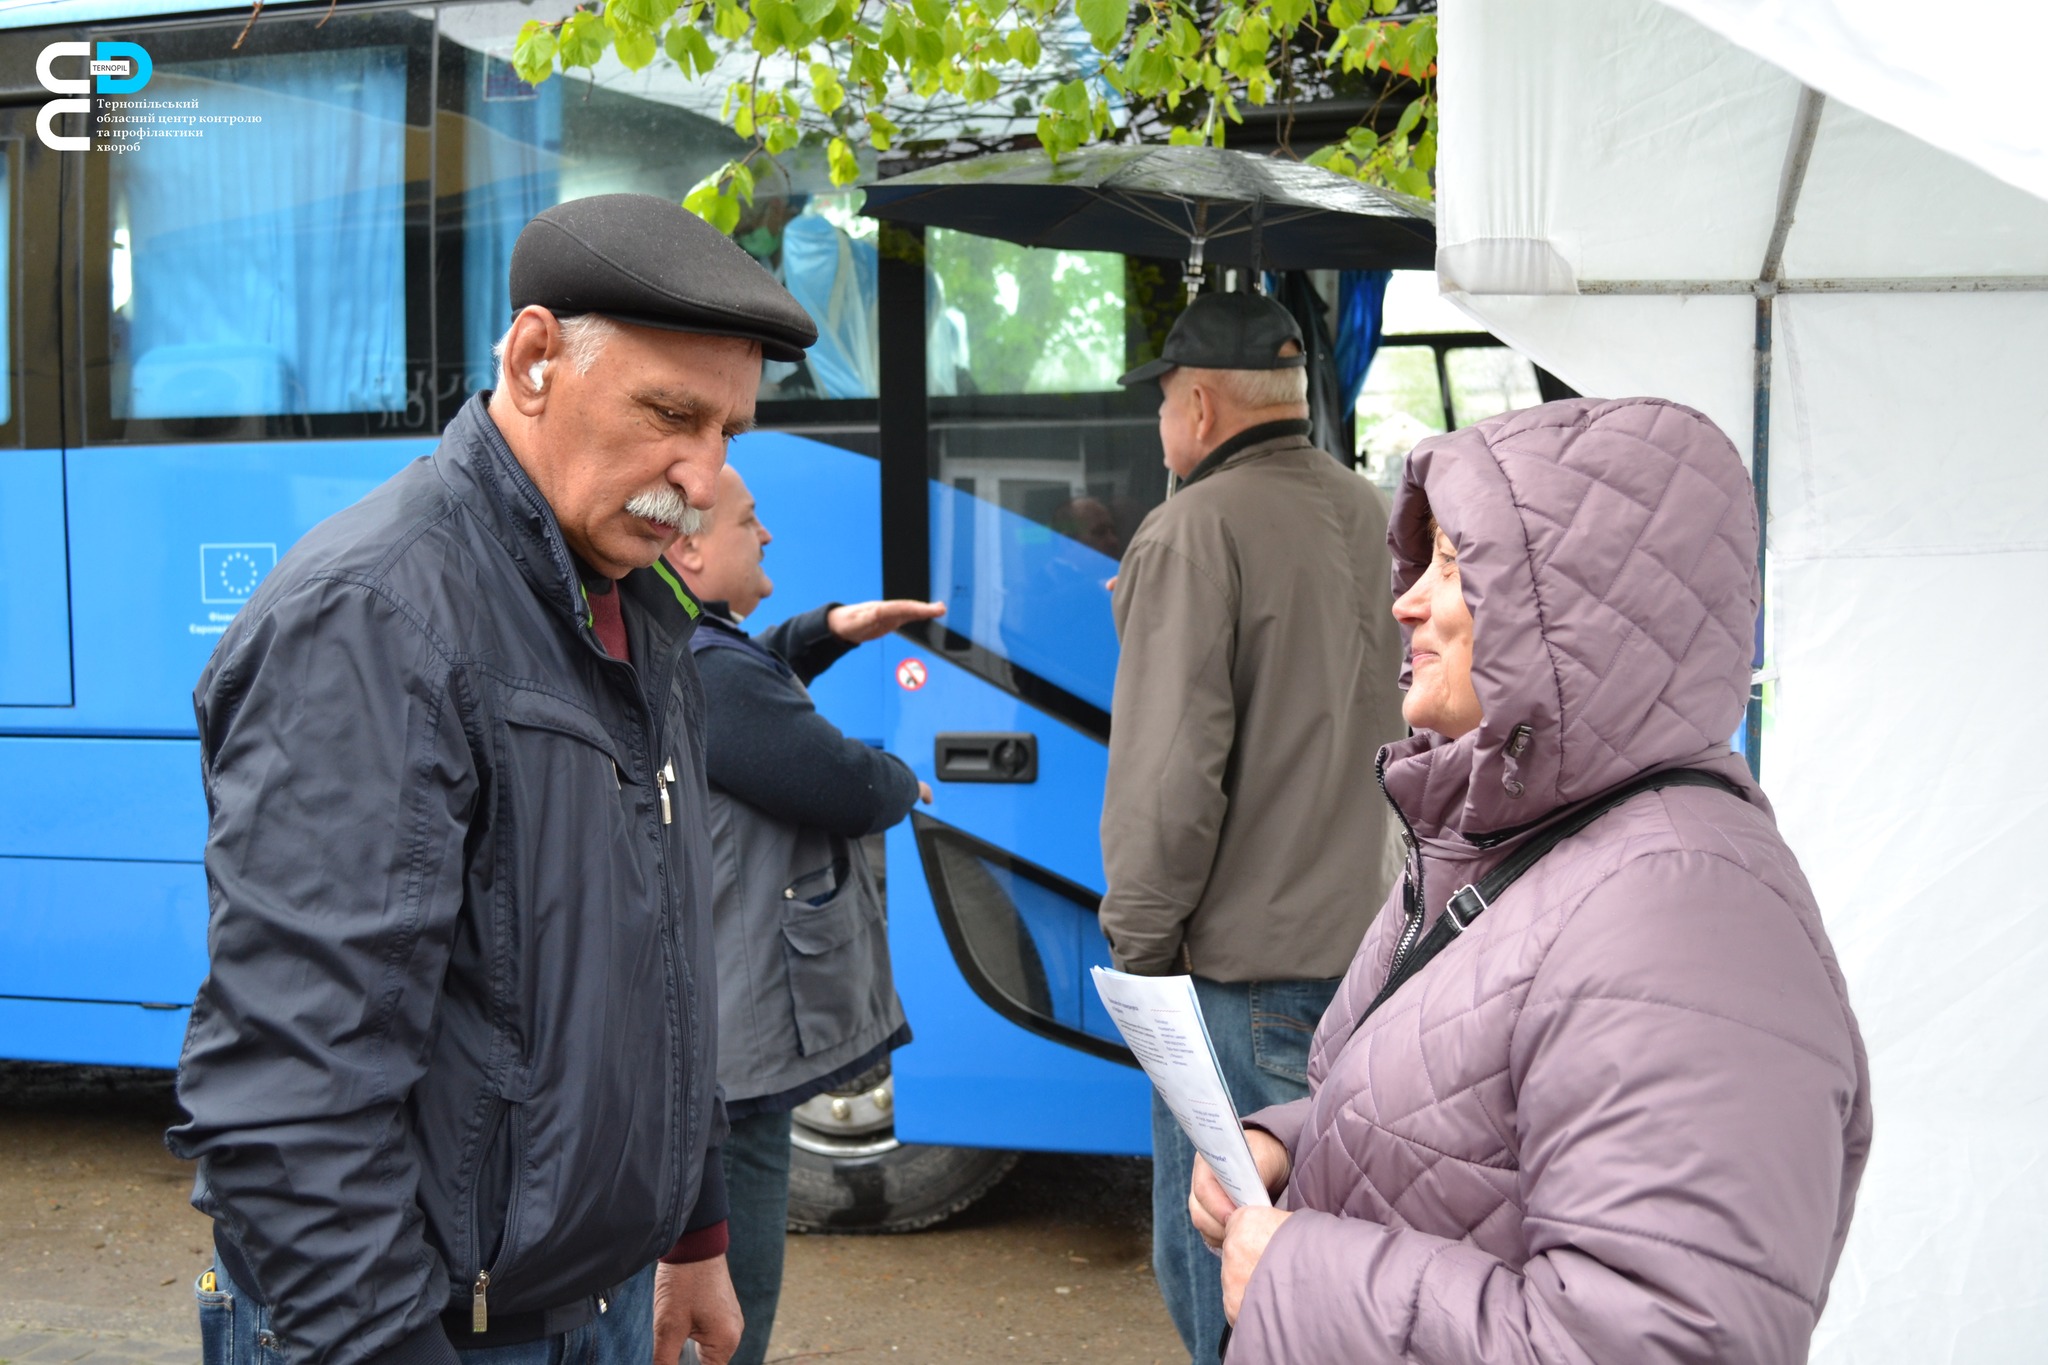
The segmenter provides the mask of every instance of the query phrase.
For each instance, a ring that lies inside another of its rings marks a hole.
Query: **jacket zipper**
[[[666,1069],[677,1094],[671,1114],[671,1226],[681,1223],[681,1179],[684,1160],[685,1099],[677,1072],[685,1055],[682,1014],[684,1003],[674,936],[675,891],[671,881],[666,838],[657,830],[657,864],[663,896],[661,937],[665,972],[670,1000],[669,1037],[672,1065]],[[675,649],[673,662],[662,679],[660,693],[649,693],[642,685],[643,671],[627,660],[614,659],[589,629],[585,631],[589,644],[605,660],[625,666],[640,701],[650,742],[648,760],[657,787],[661,827],[670,826],[673,817],[672,802],[668,787],[677,777],[672,758],[664,757],[665,741],[661,721],[663,712],[654,697],[667,697],[688,646]],[[654,765],[655,756],[663,756],[659,769]]]
[[[661,942],[671,1005],[669,1022],[671,1065],[666,1068],[670,1084],[675,1086],[674,1107],[671,1112],[672,1142],[670,1226],[680,1226],[685,1210],[681,1209],[687,1102],[680,1076],[681,1065],[685,1057],[685,994],[680,977],[683,969],[676,950],[675,888],[672,883],[665,833],[657,838],[658,864],[663,895]],[[661,723],[663,711],[656,703],[655,696],[665,699],[672,690],[687,646],[675,650],[674,660],[660,681],[660,692],[651,695],[643,690],[641,699],[655,747],[654,753],[663,755],[660,769],[655,773],[659,792],[661,825],[670,826],[673,814],[668,785],[678,780],[672,758],[665,754],[665,737]]]
[[[472,1282],[472,1333],[481,1333],[487,1330],[488,1322],[487,1292],[490,1281],[490,1271],[482,1263],[483,1248],[477,1236],[479,1219],[479,1201],[481,1174],[481,1169],[470,1185],[467,1211],[469,1231],[474,1244],[472,1250],[479,1268]],[[507,1125],[503,1136],[508,1145],[511,1141],[509,1113],[503,1100],[493,1100],[494,1116],[484,1129],[486,1144],[499,1137],[499,1124]],[[507,1223],[509,1227],[511,1195],[516,1192],[516,1172],[514,1191],[508,1191]]]
[[[1395,948],[1386,979],[1391,981],[1421,936],[1426,901],[1423,894],[1424,875],[1418,840],[1408,819],[1387,788],[1385,776],[1385,749],[1376,758],[1375,773],[1382,794],[1400,822],[1408,854],[1407,865],[1404,869],[1403,892],[1405,923]]]

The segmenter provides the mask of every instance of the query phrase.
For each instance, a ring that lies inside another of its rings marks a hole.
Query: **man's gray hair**
[[[1195,382],[1215,392],[1228,404],[1238,409],[1249,411],[1283,407],[1306,409],[1308,390],[1306,367],[1295,367],[1267,370],[1227,369],[1203,369],[1190,367],[1189,374]]]
[[[576,315],[559,321],[563,354],[579,375],[588,374],[608,341],[619,333],[618,325],[602,315],[593,313]],[[506,387],[505,354],[512,333],[509,329],[491,349],[498,368],[498,388]],[[543,376],[547,362],[543,361],[539,367]]]

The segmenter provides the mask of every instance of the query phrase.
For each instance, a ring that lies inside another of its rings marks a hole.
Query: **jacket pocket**
[[[467,1267],[450,1267],[467,1278],[455,1286],[450,1307],[460,1307],[473,1293],[482,1274],[501,1280],[517,1234],[523,1131],[521,1106],[493,1095],[490,1099],[478,1156],[477,1172],[471,1187],[469,1214],[470,1258]]]
[[[857,867],[826,895],[807,898],[804,891],[815,882],[807,877],[792,884],[785,894],[782,929],[792,1005],[800,1053],[809,1058],[845,1042],[857,1028],[878,968],[877,953],[887,955],[885,932],[868,881]]]

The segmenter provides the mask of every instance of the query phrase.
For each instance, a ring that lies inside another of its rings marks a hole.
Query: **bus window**
[[[1496,345],[1450,347],[1443,358],[1451,408],[1458,427],[1468,426],[1493,415],[1542,403],[1535,367],[1527,358],[1507,347]]]
[[[1102,1056],[1125,1057],[1122,1039],[1093,986],[1091,968],[1113,965],[1096,917],[1099,896],[963,832],[921,815],[913,817],[919,848],[944,928],[972,989],[1001,1014],[1033,1030]]]
[[[932,594],[948,602],[947,628],[1103,711],[1108,710],[1117,654],[1107,586],[1138,523],[1165,495],[1165,477],[1157,438],[1157,388],[1119,389],[1116,377],[1152,353],[1170,322],[1175,281],[1159,265],[1108,254],[1033,249],[957,232],[933,230],[927,240],[931,297],[927,373],[930,398]]]
[[[1376,351],[1356,404],[1357,444],[1361,466],[1370,480],[1391,494],[1406,455],[1420,440],[1445,431],[1445,414],[1434,351],[1430,346],[1400,345],[1400,338],[1390,338]]]
[[[455,205],[460,229],[442,241],[443,405],[496,382],[491,349],[512,319],[506,272],[517,235],[533,216],[558,203],[601,193],[638,192],[680,201],[701,178],[750,149],[717,118],[724,87],[686,79],[665,59],[632,73],[610,55],[593,71],[578,69],[530,87],[514,72],[509,59],[519,29],[528,19],[558,17],[572,6],[495,2],[445,6],[441,12],[443,133],[453,128],[459,154],[444,157],[440,200]],[[858,195],[832,189],[821,154],[800,148],[774,163],[756,164],[756,194],[733,233],[735,240],[783,283],[819,324],[820,340],[802,362],[765,362],[760,397],[763,402],[874,398],[878,368],[875,224],[858,216]]]
[[[15,144],[0,144],[0,376],[6,376],[0,383],[0,427],[4,427],[13,417],[12,403],[14,379],[12,283],[14,278],[12,228],[15,213],[12,165]]]
[[[158,60],[150,94],[162,100],[196,99],[208,113],[260,120],[260,128],[210,127],[198,139],[152,138],[144,153],[110,158],[111,415],[117,420],[381,412],[403,408],[406,394],[404,172],[407,53],[403,46],[371,46],[190,61]]]

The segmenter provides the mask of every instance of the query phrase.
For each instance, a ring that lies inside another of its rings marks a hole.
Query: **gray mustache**
[[[638,494],[627,503],[625,510],[631,514],[671,526],[681,535],[697,535],[704,529],[705,512],[690,506],[684,498],[671,487],[659,490]]]

